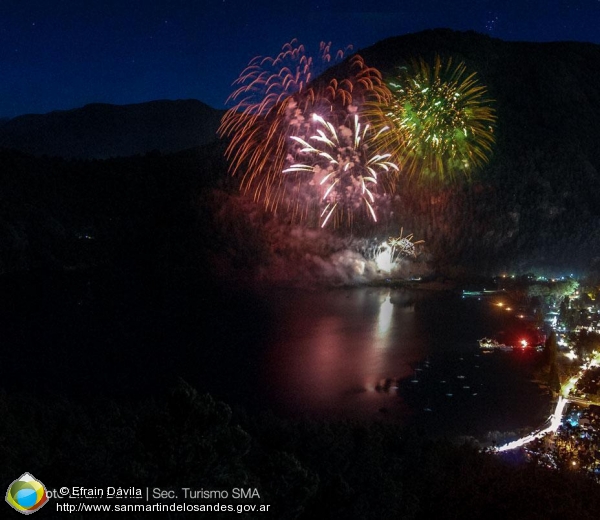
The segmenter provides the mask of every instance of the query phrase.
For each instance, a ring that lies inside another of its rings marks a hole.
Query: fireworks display
[[[425,242],[422,240],[413,242],[413,233],[403,237],[403,229],[401,229],[399,237],[391,237],[386,241],[380,244],[377,249],[375,256],[375,261],[379,270],[390,273],[396,265],[399,257],[407,257],[416,258],[417,254],[416,246]]]
[[[322,224],[352,224],[352,211],[364,206],[376,220],[374,205],[378,189],[378,170],[395,169],[383,155],[367,158],[366,147],[373,135],[355,117],[366,102],[387,103],[392,97],[378,70],[366,66],[360,55],[355,55],[349,60],[344,77],[314,82],[315,70],[344,57],[344,51],[337,51],[332,59],[331,44],[321,44],[318,61],[308,56],[304,47],[293,41],[285,45],[278,57],[254,58],[235,83],[236,89],[228,100],[236,104],[223,117],[219,134],[231,138],[226,152],[232,174],[239,175],[242,193],[252,193],[255,201],[263,203],[267,210],[284,212],[291,221],[312,220],[314,210],[320,212],[315,218]],[[314,181],[326,170],[331,174],[323,183]],[[330,192],[324,197],[323,189]],[[329,160],[322,154],[330,154]]]
[[[392,150],[394,158],[401,166],[403,172],[411,176],[415,175],[421,179],[437,179],[454,178],[458,172],[468,176],[472,171],[488,161],[494,139],[493,128],[496,118],[486,94],[486,88],[478,82],[475,73],[468,73],[464,62],[454,66],[451,58],[444,62],[437,56],[432,67],[422,59],[415,62],[409,67],[403,67],[395,81],[390,84],[393,95],[390,105],[380,104],[371,105],[368,112],[378,127],[390,126],[391,130],[380,143],[387,149]]]
[[[308,183],[321,209],[319,217],[320,226],[324,227],[331,222],[334,227],[344,223],[351,225],[355,213],[362,208],[373,221],[377,222],[376,201],[380,196],[383,177],[398,171],[398,166],[389,160],[390,154],[370,154],[369,143],[377,139],[381,133],[373,135],[368,124],[361,125],[359,116],[355,114],[347,123],[338,129],[318,115],[313,114],[316,133],[305,139],[297,136],[290,137],[297,144],[287,159],[294,162],[282,172],[287,175],[308,176]]]
[[[219,130],[220,136],[229,138],[226,154],[230,164],[230,172],[239,178],[241,191],[289,223],[302,223],[308,227],[353,227],[355,220],[379,222],[402,175],[444,180],[461,174],[468,175],[489,160],[494,140],[495,113],[484,87],[465,65],[436,57],[432,66],[421,59],[402,69],[388,88],[379,71],[368,66],[360,56],[355,55],[317,77],[326,67],[345,58],[345,50],[332,51],[331,44],[321,43],[317,58],[310,57],[303,45],[294,40],[284,46],[276,57],[255,57],[234,83],[235,88],[228,101],[232,106],[223,117]],[[377,262],[392,269],[399,259],[416,257],[417,249],[413,237],[401,235],[378,245]]]
[[[281,173],[285,165],[290,132],[302,124],[306,106],[315,95],[307,86],[317,73],[317,69],[343,58],[344,51],[340,50],[331,57],[331,45],[321,44],[317,62],[306,53],[305,47],[292,39],[276,57],[255,57],[235,82],[236,88],[227,101],[233,105],[224,115],[219,131],[219,135],[231,137],[226,153],[232,174],[241,175],[241,188],[243,192],[253,191],[255,200],[261,200],[268,209],[276,209],[281,197],[282,180]]]

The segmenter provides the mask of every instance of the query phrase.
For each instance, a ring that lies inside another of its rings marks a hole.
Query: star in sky
[[[143,2],[136,0],[103,0],[99,2],[28,0],[1,0],[0,5],[0,49],[10,50],[0,54],[0,118],[72,108],[95,102],[123,104],[162,99],[199,99],[214,107],[224,108],[232,83],[253,56],[275,56],[284,44],[295,38],[309,46],[317,46],[321,40],[337,45],[352,44],[357,51],[389,37],[441,27],[484,32],[504,40],[535,41],[567,40],[600,43],[600,0],[454,0],[448,3],[437,0],[404,0],[400,2],[385,0],[311,0],[303,4],[270,0],[158,0]]]
[[[491,33],[494,32],[494,31],[499,20],[498,16],[492,13],[488,13],[488,18],[485,24],[485,28],[487,32]]]

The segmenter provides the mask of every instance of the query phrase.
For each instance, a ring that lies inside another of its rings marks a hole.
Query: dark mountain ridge
[[[473,177],[472,182],[456,186],[419,187],[413,182],[406,182],[400,189],[402,202],[397,208],[402,224],[418,237],[425,239],[437,258],[449,264],[469,265],[488,271],[499,269],[572,269],[585,270],[600,263],[600,67],[600,46],[588,43],[566,42],[540,43],[503,41],[472,32],[462,32],[440,29],[387,39],[360,51],[367,64],[380,69],[386,78],[393,77],[394,69],[417,57],[430,60],[436,54],[464,62],[488,89],[497,113],[496,142],[490,163]]]
[[[579,274],[600,269],[600,67],[600,45],[570,42],[544,43],[506,42],[471,32],[437,30],[387,39],[360,51],[368,65],[378,67],[387,77],[408,60],[437,53],[466,63],[487,87],[497,109],[496,141],[491,162],[468,181],[444,185],[420,185],[413,179],[402,179],[389,224],[375,231],[383,239],[401,230],[423,240],[437,270],[451,274],[533,270],[550,274]],[[13,271],[26,260],[29,265],[45,264],[51,253],[53,266],[63,264],[61,249],[49,242],[92,233],[110,240],[115,260],[123,243],[136,255],[142,250],[149,257],[162,250],[156,262],[177,262],[177,250],[193,264],[199,259],[226,255],[242,266],[265,262],[264,252],[277,249],[260,233],[260,223],[250,222],[246,208],[237,210],[221,196],[213,198],[209,193],[217,186],[232,194],[236,191],[222,155],[225,142],[213,141],[221,113],[199,102],[183,101],[123,107],[89,106],[78,110],[44,116],[23,116],[4,124],[13,130],[22,124],[23,141],[39,152],[46,144],[38,139],[40,121],[46,121],[44,135],[55,147],[46,155],[91,156],[103,147],[105,155],[135,155],[153,151],[183,150],[184,142],[198,144],[204,135],[208,144],[197,150],[168,155],[155,154],[104,161],[73,161],[0,154],[1,180],[0,200],[7,210],[0,214],[0,232],[4,237],[4,269]],[[88,136],[74,149],[79,134],[73,129],[90,129],[98,117],[105,137],[111,127],[120,138],[96,145]],[[69,258],[77,258],[79,245],[92,243],[79,237],[68,243]],[[39,218],[53,229],[53,234],[42,233]],[[133,111],[149,112],[165,117],[132,116]],[[64,145],[48,129],[67,135]],[[42,250],[32,252],[36,236]],[[60,126],[63,117],[70,134]],[[197,256],[191,260],[187,252],[194,250]],[[335,69],[325,74],[340,74]]]
[[[173,101],[163,100],[128,105],[90,104],[80,108],[64,111],[54,111],[47,114],[32,114],[19,116],[0,124],[0,147],[10,148],[36,155],[44,155],[68,158],[93,159],[127,156],[146,153],[155,150],[165,153],[175,152],[208,143],[216,139],[216,133],[222,113],[199,101],[190,99]]]

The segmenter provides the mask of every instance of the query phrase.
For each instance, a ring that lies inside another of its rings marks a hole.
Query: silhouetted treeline
[[[36,158],[10,151],[0,152],[0,272],[57,269],[74,269],[97,266],[145,268],[150,266],[166,269],[197,264],[204,256],[197,253],[203,242],[202,230],[206,230],[204,208],[214,196],[210,190],[226,189],[230,179],[226,173],[221,147],[217,145],[166,156],[156,153],[117,159],[88,161],[41,157]]]
[[[596,518],[600,505],[597,484],[571,470],[553,471],[480,452],[475,445],[426,440],[418,431],[403,430],[393,424],[296,420],[283,420],[268,414],[251,417],[197,391],[182,381],[169,394],[157,399],[117,403],[92,399],[48,401],[36,396],[0,394],[0,439],[0,468],[2,482],[10,482],[27,470],[52,489],[64,486],[100,487],[112,486],[174,489],[183,503],[181,488],[229,490],[238,487],[259,489],[260,499],[236,501],[243,503],[270,504],[270,516],[279,519],[344,518],[353,519],[378,519],[391,517],[402,519],[479,519]],[[56,515],[53,502],[37,512],[40,518],[52,518]],[[185,518],[193,514],[171,514],[170,518]],[[129,518],[146,518],[145,514],[130,513]],[[235,515],[241,518],[265,517],[261,515]]]

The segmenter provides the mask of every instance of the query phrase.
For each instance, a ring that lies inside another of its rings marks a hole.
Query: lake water
[[[6,356],[0,367],[2,386],[10,391],[25,388],[37,394],[65,394],[84,401],[105,397],[134,398],[163,393],[180,376],[201,391],[207,391],[230,404],[260,410],[269,409],[286,416],[391,420],[423,427],[426,432],[481,435],[490,430],[506,431],[539,424],[548,412],[548,395],[530,380],[537,353],[531,350],[483,355],[475,340],[517,326],[513,319],[486,300],[466,299],[452,293],[365,287],[309,291],[295,290],[266,290],[256,293],[192,283],[173,286],[147,279],[134,282],[77,275],[62,277],[41,276],[8,283],[4,279],[1,323]]]
[[[532,350],[484,354],[479,349],[477,339],[519,327],[519,322],[487,300],[467,299],[450,293],[376,288],[358,288],[305,293],[281,291],[268,296],[276,309],[276,333],[265,353],[263,380],[269,400],[282,411],[327,417],[388,418],[401,422],[420,425],[430,432],[480,435],[490,430],[506,431],[533,425],[545,419],[549,400],[547,393],[531,380],[533,368],[539,354]]]

